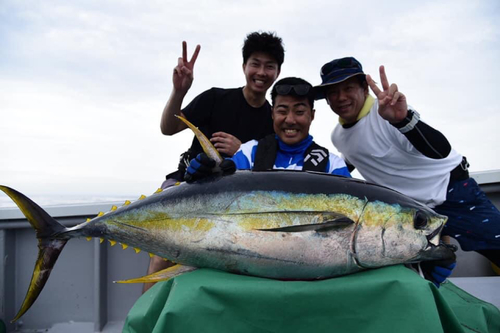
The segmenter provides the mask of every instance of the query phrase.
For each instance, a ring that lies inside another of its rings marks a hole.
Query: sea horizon
[[[54,206],[62,206],[86,204],[124,202],[127,200],[133,201],[137,199],[135,195],[100,195],[102,196],[88,195],[34,195],[29,198],[41,207]],[[0,196],[0,209],[5,208],[13,208],[18,206],[7,196]]]

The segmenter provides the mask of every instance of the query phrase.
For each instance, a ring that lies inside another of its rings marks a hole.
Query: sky
[[[194,83],[184,101],[185,105],[198,94],[212,87],[240,87],[244,85],[241,50],[245,36],[252,31],[273,31],[283,39],[286,52],[280,78],[291,76],[302,77],[315,85],[320,83],[319,70],[323,64],[335,58],[354,56],[362,63],[365,72],[379,79],[378,66],[385,65],[389,81],[396,84],[424,121],[441,131],[450,141],[454,149],[468,158],[473,172],[500,169],[500,158],[498,153],[500,114],[497,99],[500,68],[500,3],[496,0],[462,1],[349,1],[338,0],[316,1],[279,0],[231,1],[227,0],[197,1],[56,1],[0,0],[0,183],[14,188],[31,197],[54,198],[50,203],[66,203],[72,200],[92,201],[107,198],[132,198],[153,193],[160,185],[166,174],[176,169],[180,154],[188,148],[193,136],[188,130],[173,136],[162,136],[159,126],[161,113],[172,89],[172,72],[181,53],[181,42],[187,41],[189,55],[199,43],[201,51],[194,69]],[[310,129],[316,141],[336,153],[330,141],[330,133],[338,120],[324,101],[315,103],[316,117]],[[6,196],[0,193],[0,207],[12,205]]]

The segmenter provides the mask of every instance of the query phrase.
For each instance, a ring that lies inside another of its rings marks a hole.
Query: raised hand
[[[182,43],[182,57],[178,57],[178,65],[174,68],[173,77],[173,83],[174,89],[185,94],[191,86],[194,79],[193,73],[194,69],[194,65],[198,56],[201,46],[197,45],[193,54],[190,60],[188,62],[187,55],[187,44],[184,40]]]
[[[398,89],[397,85],[394,83],[389,85],[384,66],[380,66],[380,78],[383,91],[380,90],[370,75],[366,75],[367,82],[379,101],[379,111],[380,116],[391,123],[397,123],[401,121],[406,117],[408,108],[406,97]]]
[[[210,140],[216,149],[221,153],[223,153],[229,156],[233,156],[240,147],[241,145],[241,141],[233,135],[223,132],[217,132],[213,134]]]

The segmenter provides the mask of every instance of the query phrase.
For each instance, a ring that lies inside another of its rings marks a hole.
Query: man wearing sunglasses
[[[235,169],[264,170],[278,169],[315,171],[350,177],[350,174],[343,160],[326,149],[316,144],[309,133],[309,129],[314,117],[314,93],[312,89],[312,85],[303,79],[291,77],[278,81],[273,88],[271,94],[273,107],[272,112],[273,126],[275,133],[267,136],[259,141],[252,140],[242,144],[240,150],[230,159],[226,159],[221,166],[222,170],[228,173],[234,172]],[[185,176],[186,181],[193,181],[208,176],[215,165],[214,161],[210,159],[204,154],[199,154],[196,159],[192,159]]]
[[[420,120],[420,115],[408,105],[404,94],[399,91],[396,84],[389,84],[384,67],[380,67],[381,90],[370,76],[363,73],[362,66],[355,58],[348,57],[331,61],[321,68],[321,85],[315,87],[316,99],[325,99],[332,109],[339,117],[339,123],[332,132],[331,138],[334,145],[342,154],[350,170],[356,168],[367,181],[386,186],[405,194],[429,206],[439,213],[449,217],[442,234],[454,237],[465,251],[476,251],[484,255],[496,266],[500,266],[500,212],[491,202],[473,179],[469,177],[467,160],[453,149],[444,135]],[[372,89],[377,99],[369,95],[368,86]]]

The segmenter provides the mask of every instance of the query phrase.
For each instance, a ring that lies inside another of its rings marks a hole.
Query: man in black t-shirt
[[[220,153],[226,157],[231,156],[238,150],[241,143],[254,139],[259,139],[273,132],[271,116],[271,108],[265,97],[266,92],[272,85],[279,75],[284,58],[284,51],[281,38],[271,33],[261,33],[255,32],[247,35],[243,48],[243,67],[246,83],[244,87],[231,89],[212,88],[197,96],[191,103],[181,110],[183,100],[193,81],[193,68],[201,47],[197,46],[190,61],[187,60],[187,46],[183,41],[183,57],[178,59],[178,65],[174,68],[172,93],[164,109],[161,120],[161,130],[164,135],[173,135],[187,128],[185,124],[177,119],[175,115],[183,116],[196,126],[209,138]],[[188,162],[203,150],[195,137],[191,147],[183,156],[179,165],[179,170],[167,175],[167,179],[162,188],[170,186],[177,181],[182,181],[185,170],[184,160]]]
[[[193,83],[193,69],[200,50],[200,45],[196,47],[191,60],[187,60],[187,44],[183,41],[183,54],[173,72],[173,89],[163,112],[160,125],[162,133],[166,135],[174,135],[188,127],[174,115],[182,115],[200,129],[211,141],[219,152],[225,157],[231,157],[239,148],[242,142],[246,142],[254,139],[258,140],[273,132],[273,127],[271,115],[271,107],[265,96],[267,91],[273,84],[279,75],[284,58],[284,50],[281,38],[272,33],[262,32],[254,32],[247,35],[242,49],[243,57],[243,71],[246,81],[245,87],[232,89],[212,88],[199,95],[181,111],[182,101]],[[203,150],[195,137],[191,146],[181,157],[178,170],[168,175],[162,185],[163,189],[183,180],[186,167],[191,159]],[[166,268],[173,264],[153,255],[148,271],[148,275]],[[144,292],[154,284],[146,283],[144,287]]]

